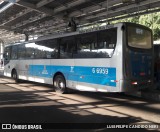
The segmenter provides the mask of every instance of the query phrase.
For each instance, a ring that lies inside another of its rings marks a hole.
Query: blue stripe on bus
[[[29,68],[29,75],[33,76],[49,78],[53,78],[53,75],[58,71],[63,73],[67,81],[68,80],[82,82],[88,83],[95,84],[103,85],[116,87],[116,81],[115,83],[116,77],[116,68],[100,67],[94,67],[76,66],[65,66],[47,65],[30,65]]]

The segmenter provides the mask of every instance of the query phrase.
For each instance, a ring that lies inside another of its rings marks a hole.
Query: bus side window
[[[73,56],[73,52],[75,51],[75,47],[76,45],[74,37],[70,38],[62,38],[60,44],[60,58],[72,58]]]
[[[26,55],[26,49],[24,44],[20,44],[22,45],[18,45],[18,58],[21,59],[25,59]]]
[[[18,49],[18,46],[17,45],[13,45],[11,49],[11,59],[17,59],[18,57],[18,51],[17,53]]]
[[[53,59],[57,59],[59,56],[58,48],[59,44],[58,46],[58,40],[56,39],[52,39],[54,40],[49,40],[45,42],[45,46],[47,47],[46,54],[46,58],[51,59],[49,58]]]
[[[38,59],[45,59],[46,57],[46,55],[45,51],[41,48],[36,47],[35,50],[35,58]]]
[[[29,59],[33,59],[34,57],[34,47],[32,45],[34,44],[30,43],[25,45],[26,49],[26,58]]]
[[[98,46],[97,50],[98,48],[97,52],[97,56],[101,58],[108,58],[112,57],[116,44],[117,40],[117,30],[115,27],[114,29],[110,29],[103,31],[98,32],[98,39],[97,48]]]
[[[36,48],[37,46],[39,50],[38,52],[37,48],[35,54],[38,58],[39,55],[39,58],[54,59],[58,58],[59,53],[58,52],[58,44],[57,39],[52,39],[50,40],[46,40],[37,42]],[[41,53],[41,57],[40,55]]]
[[[5,65],[10,61],[11,55],[11,46],[7,47],[4,49],[4,65]]]
[[[92,45],[96,44],[97,42],[96,38],[97,39],[96,35],[97,37],[96,33],[92,33],[94,34],[87,34],[81,35],[77,37],[77,54],[74,55],[75,58],[95,58],[96,53],[95,53],[93,49],[92,51]]]

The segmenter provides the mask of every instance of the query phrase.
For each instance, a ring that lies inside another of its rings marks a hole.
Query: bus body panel
[[[117,91],[116,86],[117,88],[117,85],[115,81],[116,79],[116,69],[113,64],[111,68],[111,66],[108,62],[107,64],[108,60],[106,59],[76,59],[75,62],[76,78],[78,79],[78,83],[76,89],[83,90],[87,89],[84,85],[80,85],[84,83],[85,83],[86,86],[86,83],[96,85],[94,86],[100,85],[100,86],[105,88],[108,92],[107,87],[111,87],[110,86],[114,87],[113,91]],[[84,65],[87,64],[87,67]],[[94,89],[97,89],[95,86]]]
[[[15,67],[16,70],[18,74],[18,78],[24,80],[29,80],[30,75],[28,70],[29,66],[28,64],[32,64],[32,60],[18,60],[17,68]]]
[[[13,68],[15,68],[17,63],[14,62],[16,61],[11,61],[13,62],[9,61],[9,63],[5,64],[4,72],[4,76],[11,77],[11,73]],[[10,62],[12,65],[13,66],[10,66]],[[18,61],[18,60],[17,59],[17,61]]]
[[[48,65],[50,65],[50,60],[42,59],[34,59],[32,63],[30,65],[29,63],[29,67],[28,71],[30,76],[30,80],[33,81],[37,82],[46,83],[48,84],[50,81],[49,81],[46,73],[45,72],[46,69],[49,70],[47,66]]]

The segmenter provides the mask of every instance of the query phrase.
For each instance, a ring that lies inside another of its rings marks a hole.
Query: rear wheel
[[[54,78],[53,83],[54,87],[56,92],[63,94],[67,92],[66,86],[66,82],[64,77],[62,76],[64,75],[58,75]]]

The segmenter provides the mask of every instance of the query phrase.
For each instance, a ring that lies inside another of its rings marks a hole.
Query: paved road
[[[137,123],[160,123],[160,106],[159,102],[149,101],[135,97],[120,95],[121,94],[101,93],[77,92],[73,94],[67,94],[63,95],[54,93],[51,86],[28,82],[21,83],[15,84],[13,80],[6,78],[1,77],[0,80],[0,122],[3,123],[124,123],[130,124]],[[98,131],[106,131],[105,127]],[[155,131],[154,129],[151,131]]]

